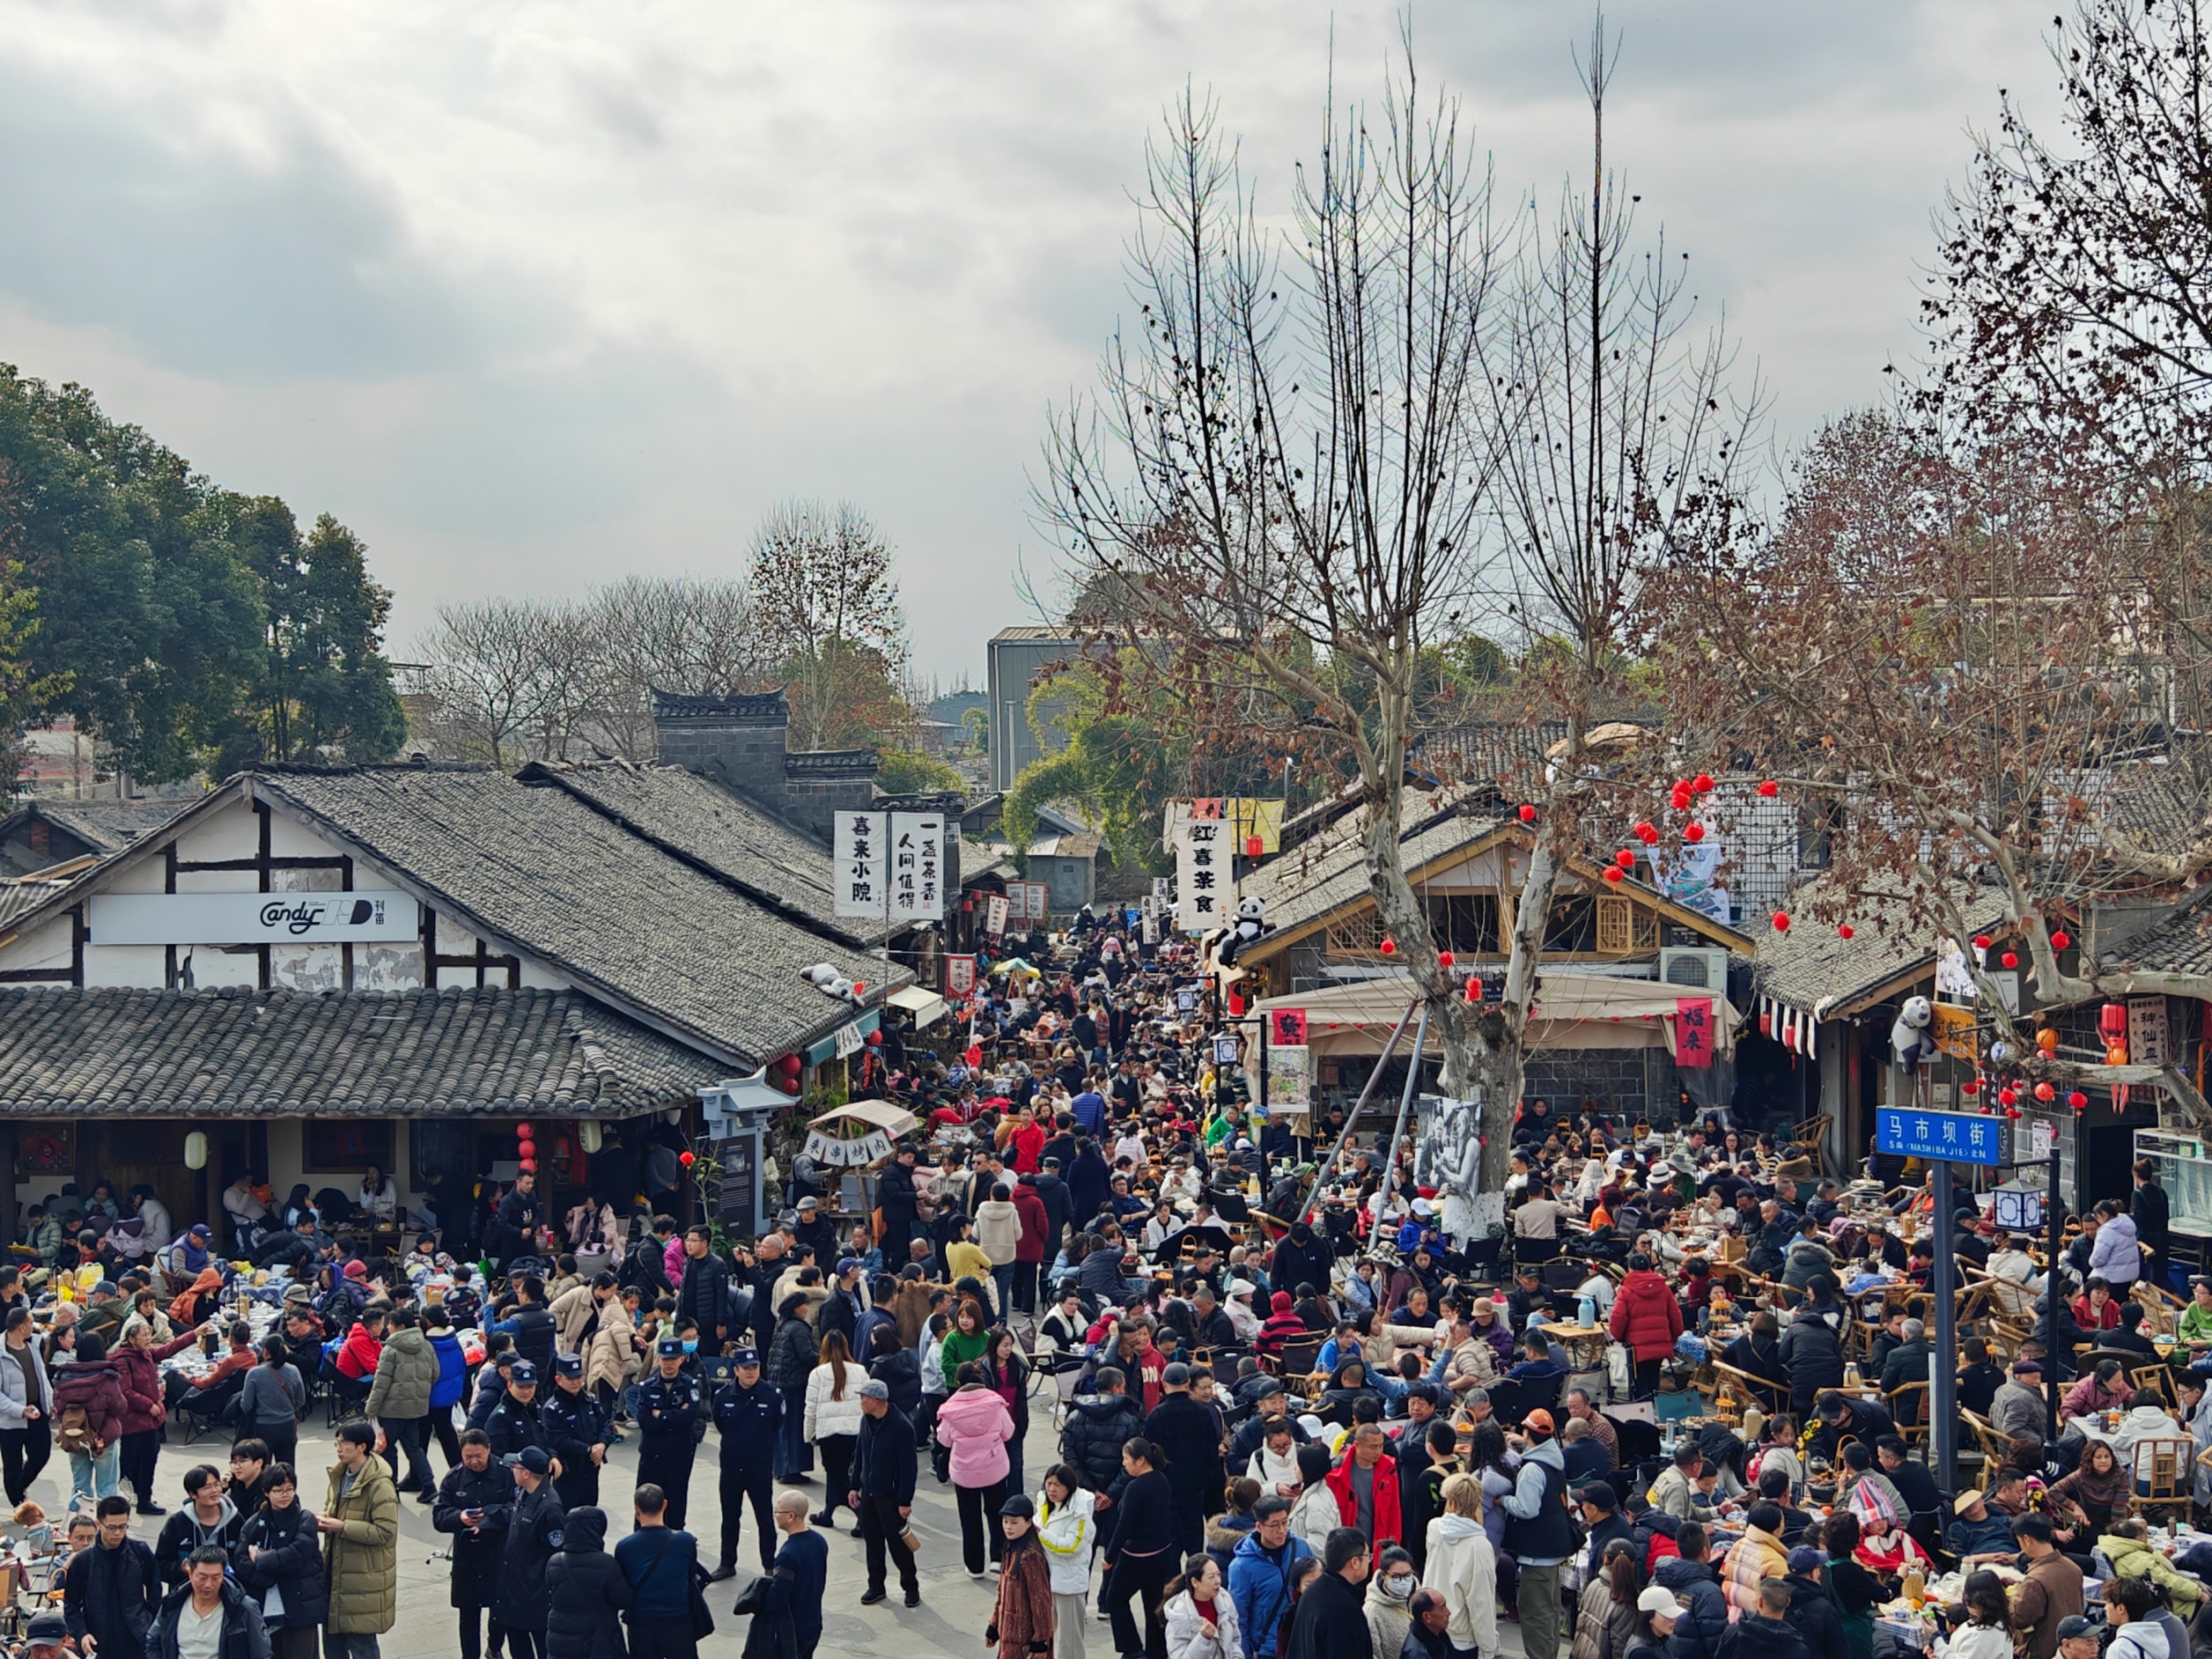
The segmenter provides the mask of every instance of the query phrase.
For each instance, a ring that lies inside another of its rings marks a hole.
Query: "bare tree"
[[[750,586],[759,625],[780,647],[780,671],[792,687],[793,735],[801,749],[826,748],[902,721],[910,727],[913,719],[900,694],[907,657],[902,610],[888,545],[860,511],[847,502],[828,509],[818,503],[799,502],[779,507],[757,531],[751,552]]]
[[[425,685],[434,704],[431,735],[437,749],[457,759],[484,761],[511,772],[532,760],[578,759],[586,748],[580,729],[588,713],[584,690],[585,639],[574,606],[493,600],[441,608],[438,623],[419,649],[429,666]]]
[[[764,691],[774,683],[775,656],[759,627],[749,593],[741,582],[634,577],[593,592],[581,608],[579,630],[588,649],[584,670],[587,735],[599,751],[634,761],[650,761],[657,751],[649,695],[652,687],[707,695]]]

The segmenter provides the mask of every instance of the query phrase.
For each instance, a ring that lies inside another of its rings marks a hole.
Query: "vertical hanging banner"
[[[2163,1065],[2170,1057],[2167,1002],[2164,995],[2131,996],[2127,1000],[2128,1059],[2134,1064]]]
[[[976,958],[970,954],[948,955],[944,959],[946,992],[949,995],[966,996],[973,994],[976,985]]]
[[[1711,998],[1678,998],[1676,1017],[1676,1064],[1686,1069],[1707,1069],[1712,1064],[1714,1048],[1713,1012]]]
[[[885,813],[841,810],[834,818],[833,856],[835,880],[833,913],[838,917],[883,919],[887,911],[889,864]]]
[[[941,814],[890,813],[888,817],[890,920],[913,922],[941,920],[945,913],[941,882],[944,819]]]
[[[992,895],[987,899],[985,926],[987,936],[1000,937],[1004,933],[1009,918],[1009,902],[1004,895]]]
[[[1194,817],[1184,824],[1177,851],[1177,926],[1186,933],[1199,933],[1220,925],[1227,910],[1223,900],[1227,891],[1228,860],[1222,856],[1224,823],[1220,818]]]
[[[1304,1047],[1308,1041],[1308,1020],[1306,1011],[1302,1009],[1279,1009],[1271,1011],[1269,1037],[1271,1044],[1279,1048]]]

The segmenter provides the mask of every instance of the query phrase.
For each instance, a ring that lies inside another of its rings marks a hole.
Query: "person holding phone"
[[[441,1483],[432,1512],[434,1529],[451,1536],[451,1604],[458,1613],[461,1659],[482,1659],[483,1640],[479,1615],[495,1607],[500,1561],[508,1518],[515,1499],[516,1486],[511,1471],[493,1462],[489,1436],[474,1427],[460,1433],[461,1463],[449,1471]],[[495,1613],[490,1621],[490,1647],[495,1659],[504,1647],[504,1633]]]

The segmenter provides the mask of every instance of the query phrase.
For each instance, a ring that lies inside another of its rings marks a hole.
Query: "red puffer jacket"
[[[1021,1221],[1022,1235],[1016,1250],[1016,1261],[1022,1263],[1042,1263],[1046,1257],[1048,1241],[1048,1216],[1041,1198],[1033,1184],[1024,1182],[1014,1187],[1012,1201]]]
[[[1655,1271],[1630,1271],[1618,1289],[1609,1321],[1610,1334],[1630,1348],[1638,1363],[1663,1358],[1671,1354],[1684,1328],[1681,1309],[1666,1283]]]
[[[165,1420],[163,1387],[157,1356],[167,1357],[160,1348],[142,1350],[127,1342],[119,1346],[111,1356],[121,1386],[123,1405],[120,1432],[127,1434],[160,1429]],[[194,1332],[182,1340],[188,1344],[197,1338]]]

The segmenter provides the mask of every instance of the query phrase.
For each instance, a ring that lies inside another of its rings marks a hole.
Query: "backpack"
[[[84,1405],[73,1402],[62,1405],[56,1418],[55,1445],[66,1454],[97,1456],[104,1448],[91,1429],[88,1414]]]

